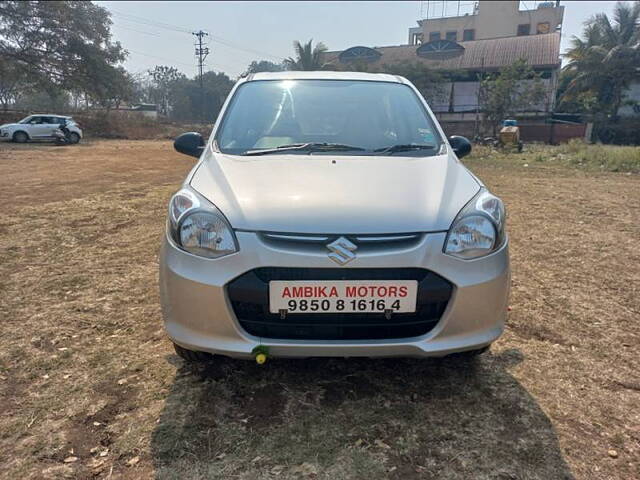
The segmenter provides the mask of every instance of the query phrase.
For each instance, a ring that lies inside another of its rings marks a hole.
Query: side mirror
[[[472,146],[469,140],[462,136],[449,136],[449,142],[454,152],[459,159],[467,155],[471,152]]]
[[[205,146],[205,141],[200,133],[193,132],[180,134],[174,141],[174,147],[177,152],[199,158]]]

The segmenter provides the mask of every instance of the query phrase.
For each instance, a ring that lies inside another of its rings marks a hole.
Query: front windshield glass
[[[222,152],[232,154],[245,154],[253,150],[271,149],[294,144],[332,144],[331,152],[340,151],[340,145],[364,148],[370,154],[388,154],[374,151],[396,146],[417,145],[425,148],[411,150],[410,154],[424,156],[437,154],[442,144],[442,140],[423,105],[412,89],[404,84],[376,81],[308,80],[249,81],[237,89],[216,136],[218,147]],[[300,152],[296,150],[286,150],[287,154]]]
[[[29,122],[32,118],[33,116],[29,115],[31,116],[28,116],[18,122],[20,124],[25,124]]]

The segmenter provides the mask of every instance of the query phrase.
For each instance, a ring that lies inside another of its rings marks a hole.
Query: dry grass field
[[[0,144],[0,477],[10,479],[108,478],[113,479],[269,478],[364,479],[640,479],[640,175],[579,168],[582,162],[546,162],[551,149],[522,155],[494,156],[484,149],[466,162],[508,205],[513,270],[511,306],[506,333],[476,365],[452,361],[338,359],[272,360],[264,366],[229,359],[191,370],[176,356],[163,333],[157,288],[157,257],[167,201],[193,163],[189,158],[173,152],[169,141],[95,141],[72,147]]]

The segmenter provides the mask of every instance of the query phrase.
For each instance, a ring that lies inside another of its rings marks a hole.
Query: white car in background
[[[72,117],[50,114],[33,114],[15,123],[0,125],[0,140],[10,140],[19,143],[25,143],[29,141],[40,140],[54,140],[54,134],[61,126],[65,124],[69,131],[69,136],[71,143],[78,143],[83,137],[82,131]]]

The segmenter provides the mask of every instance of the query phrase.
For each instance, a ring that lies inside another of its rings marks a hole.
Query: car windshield
[[[32,115],[28,116],[18,122],[20,124],[25,124],[29,122],[33,117],[34,116],[30,116]]]
[[[218,148],[224,153],[241,155],[274,152],[302,154],[342,151],[362,155],[387,155],[402,151],[409,155],[425,156],[438,154],[443,141],[425,108],[413,90],[404,84],[378,81],[310,80],[261,80],[247,82],[239,87],[231,101],[216,137]]]

